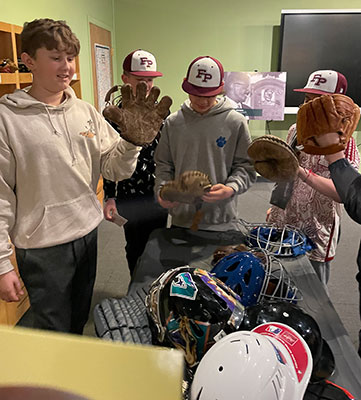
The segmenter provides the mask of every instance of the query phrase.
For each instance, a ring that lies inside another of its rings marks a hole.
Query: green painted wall
[[[320,9],[361,8],[361,3],[357,0],[345,0],[341,3],[335,0],[261,0],[255,1],[245,0],[118,0],[115,3],[115,11],[118,63],[120,66],[124,56],[133,49],[142,48],[150,51],[156,55],[160,70],[164,73],[164,77],[158,78],[157,83],[164,93],[169,94],[174,100],[173,110],[177,109],[186,97],[180,86],[190,61],[200,55],[210,55],[220,59],[226,70],[267,71],[273,66],[275,71],[278,47],[277,43],[282,9]],[[277,130],[279,135],[283,137],[291,123],[295,120],[295,116],[287,116],[284,122],[270,122],[270,131]],[[250,121],[251,135],[256,136],[265,134],[265,123],[258,121]]]
[[[65,19],[79,39],[81,44],[80,61],[80,72],[81,80],[82,98],[87,101],[93,103],[93,90],[91,70],[91,58],[89,32],[89,21],[95,23],[109,30],[113,30],[114,17],[113,8],[114,10],[113,0],[64,0],[60,1],[48,0],[17,0],[13,2],[2,1],[0,16],[1,21],[22,26],[25,21],[31,21],[37,18]]]
[[[275,70],[277,57],[280,17],[282,9],[318,9],[361,8],[360,0],[344,0],[342,4],[335,0],[262,0],[256,1],[234,0],[86,0],[65,0],[58,2],[51,0],[18,0],[14,3],[2,1],[0,20],[19,25],[36,18],[47,17],[66,20],[79,38],[82,46],[80,56],[81,80],[83,99],[93,103],[93,95],[89,41],[89,20],[111,31],[113,35],[115,83],[120,83],[121,67],[123,59],[131,50],[141,48],[151,51],[157,57],[159,69],[164,73],[164,77],[158,78],[156,82],[164,94],[169,94],[174,100],[172,111],[177,110],[186,97],[180,86],[190,61],[200,55],[211,55],[220,59],[226,70]],[[285,122],[273,122],[269,124],[271,132],[277,131],[277,135],[284,136],[290,124],[295,120],[295,116],[286,116]],[[266,127],[263,121],[250,121],[250,128],[253,136],[264,135]]]

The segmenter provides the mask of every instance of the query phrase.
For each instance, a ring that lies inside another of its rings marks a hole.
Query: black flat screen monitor
[[[304,87],[310,74],[315,70],[331,69],[344,74],[348,82],[347,94],[361,107],[361,10],[282,10],[281,19],[281,28],[279,62],[278,69],[287,73],[286,98],[285,107],[297,107],[303,102],[303,93],[294,92],[293,89]]]

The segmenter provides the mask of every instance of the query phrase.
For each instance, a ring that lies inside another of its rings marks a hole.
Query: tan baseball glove
[[[200,201],[202,196],[209,191],[212,185],[210,179],[208,175],[199,171],[185,171],[176,179],[172,181],[167,182],[160,190],[159,194],[162,199],[167,201],[194,204]]]
[[[295,153],[289,145],[284,140],[272,135],[264,135],[252,141],[248,148],[248,154],[252,161],[255,169],[260,175],[273,182],[286,182],[294,180],[296,178],[299,165],[298,159]]]
[[[297,138],[298,144],[303,146],[303,151],[310,154],[317,154],[321,155],[332,154],[345,149],[348,142],[357,126],[360,116],[360,110],[358,105],[356,105],[350,97],[340,94],[334,94],[332,95],[324,95],[316,98],[306,103],[300,107],[297,116]],[[321,146],[316,137],[335,132],[339,134],[339,142],[325,147]]]
[[[158,98],[161,90],[157,86],[152,87],[148,96],[146,95],[147,91],[147,86],[145,82],[139,82],[136,88],[136,96],[134,96],[131,85],[127,84],[121,87],[122,107],[120,108],[114,105],[109,105],[104,108],[103,114],[106,119],[114,123],[120,128],[121,136],[127,141],[139,146],[151,143],[157,135],[160,129],[164,119],[169,113],[169,109],[172,103],[172,99],[168,96],[165,96],[157,103]]]

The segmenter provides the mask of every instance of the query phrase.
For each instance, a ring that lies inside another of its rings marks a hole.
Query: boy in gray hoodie
[[[189,94],[189,100],[185,101],[179,110],[168,117],[162,130],[162,135],[155,154],[156,170],[155,193],[159,193],[160,188],[167,182],[176,178],[186,170],[197,170],[207,174],[210,178],[213,185],[208,193],[202,197],[204,204],[202,205],[203,217],[198,226],[200,230],[217,231],[237,230],[241,228],[237,214],[237,195],[245,192],[256,181],[256,173],[247,155],[247,149],[251,141],[246,118],[234,110],[232,106],[225,97],[217,98],[223,91],[224,81],[224,73],[222,64],[215,58],[207,56],[201,56],[192,61],[182,85],[183,90]],[[172,217],[172,226],[190,228],[196,210],[194,205],[166,201],[158,196],[159,205],[168,209]]]
[[[19,271],[29,295],[33,317],[33,327],[81,334],[88,317],[96,272],[97,244],[97,228],[103,217],[102,208],[95,195],[100,173],[106,178],[115,181],[130,177],[135,167],[140,148],[121,139],[117,133],[91,105],[77,98],[69,85],[75,72],[75,59],[80,49],[79,41],[65,22],[48,19],[39,19],[25,24],[21,35],[22,47],[22,60],[33,74],[32,86],[4,96],[0,100],[0,298],[8,302],[17,301],[22,293],[19,279],[9,259],[11,252],[9,235],[16,248],[16,254]]]

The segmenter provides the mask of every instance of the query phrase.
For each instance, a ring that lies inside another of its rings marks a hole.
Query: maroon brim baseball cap
[[[319,70],[310,74],[308,81],[305,87],[300,89],[294,89],[294,91],[321,95],[328,94],[346,94],[347,90],[347,81],[344,75],[338,72],[331,70]]]
[[[214,88],[209,88],[199,87],[191,84],[187,81],[185,79],[182,84],[182,88],[186,93],[197,96],[206,97],[214,96],[222,93],[223,91],[224,84],[222,82],[222,85],[218,87]]]
[[[157,71],[157,66],[156,61],[154,55],[144,50],[139,49],[132,52],[124,59],[123,66],[123,71],[136,76],[159,77],[164,75],[161,72]]]
[[[208,56],[201,56],[192,61],[188,68],[187,75],[182,84],[182,88],[186,93],[197,96],[208,97],[217,95],[223,92],[224,84],[223,80],[224,78],[224,72],[222,64],[215,58]]]

